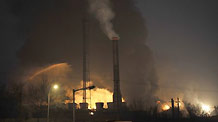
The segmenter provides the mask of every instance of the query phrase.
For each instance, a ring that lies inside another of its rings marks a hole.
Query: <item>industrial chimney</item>
[[[112,38],[113,44],[113,71],[114,75],[113,73],[114,81],[114,87],[113,100],[114,108],[115,110],[119,110],[121,109],[122,101],[122,97],[120,89],[120,85],[119,70],[119,55],[118,46],[118,42],[119,38],[118,37],[114,37]]]

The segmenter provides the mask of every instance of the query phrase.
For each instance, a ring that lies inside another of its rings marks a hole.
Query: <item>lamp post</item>
[[[48,97],[48,104],[47,117],[47,122],[49,122],[49,116],[50,102],[50,94],[51,88],[49,88]],[[59,87],[56,83],[52,88],[55,90],[57,90]]]
[[[75,108],[76,110],[75,103],[75,92],[82,90],[90,89],[89,90],[96,88],[94,87],[96,86],[89,86],[89,87],[77,89],[73,89],[73,122],[75,122],[76,118],[75,120]]]

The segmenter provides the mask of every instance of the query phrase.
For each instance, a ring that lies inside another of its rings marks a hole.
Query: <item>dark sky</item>
[[[84,11],[88,14],[87,4],[87,0],[31,0],[33,1],[25,0],[12,0],[10,1],[4,0],[1,5],[6,7],[2,10],[5,15],[1,23],[5,25],[4,29],[2,29],[2,40],[4,40],[1,44],[4,56],[1,61],[2,71],[8,71],[13,72],[9,77],[18,81],[18,78],[13,75],[14,74],[21,77],[19,81],[26,81],[21,78],[26,76],[27,74],[35,69],[40,68],[57,63],[61,63],[65,62],[70,64],[73,70],[72,77],[68,81],[79,84],[82,79],[82,27],[84,16]],[[115,29],[121,38],[119,42],[120,46],[120,64],[121,86],[122,94],[125,99],[130,101],[134,98],[143,98],[153,103],[154,94],[157,89],[157,79],[151,51],[146,44],[145,46],[147,32],[143,17],[138,11],[131,0],[111,0],[116,16],[113,21]],[[93,15],[94,14],[89,14],[89,26],[90,30],[88,35],[90,42],[90,62],[91,78],[97,86],[106,88],[112,91],[113,75],[112,71],[113,67],[112,62],[112,42],[104,33],[101,28],[99,23]]]
[[[147,41],[154,53],[157,65],[158,72],[163,93],[167,88],[169,92],[170,91],[187,93],[183,96],[188,97],[190,93],[193,96],[197,96],[197,99],[203,100],[205,102],[218,103],[218,99],[214,99],[218,91],[218,22],[218,7],[217,9],[218,2],[215,0],[137,0],[138,2],[137,6],[140,8],[141,12],[146,20],[147,27],[148,31],[148,37]]]
[[[164,98],[168,99],[171,97],[181,96],[184,98],[190,99],[191,96],[195,96],[196,101],[201,101],[213,104],[218,103],[218,99],[215,99],[215,93],[218,93],[218,54],[217,56],[218,48],[218,40],[217,42],[218,34],[218,12],[216,0],[139,0],[134,0],[138,2],[137,6],[144,17],[148,33],[144,33],[148,35],[147,39],[144,43],[148,44],[154,54],[157,71],[159,78],[160,88],[158,94]],[[51,10],[56,7],[51,0],[37,0],[18,2],[18,0],[0,0],[0,16],[1,14],[0,23],[1,26],[0,31],[0,53],[1,57],[0,64],[1,80],[7,71],[13,71],[18,61],[17,57],[17,53],[29,37],[27,36],[32,24],[33,20],[36,20],[36,16],[44,11]],[[62,8],[54,11],[60,12],[63,11],[67,14],[57,13],[64,16],[69,14],[64,11],[64,2]],[[123,11],[118,14],[119,15],[125,14],[125,16],[132,16]],[[132,28],[134,24],[127,23],[122,23],[131,25]],[[60,20],[65,24],[64,19]],[[139,22],[141,22],[141,18],[139,17]],[[43,21],[43,25],[47,23]],[[121,5],[118,6],[122,9]]]

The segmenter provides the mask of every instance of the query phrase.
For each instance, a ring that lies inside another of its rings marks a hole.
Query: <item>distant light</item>
[[[170,108],[170,106],[166,104],[164,106],[163,104],[162,110],[165,111],[169,110]]]
[[[90,112],[90,115],[93,116],[94,114],[94,112]]]
[[[155,103],[159,104],[162,102],[158,101]]]
[[[202,103],[202,107],[201,105],[203,111],[209,114],[211,110],[209,105],[203,104]]]
[[[55,84],[53,87],[54,89],[58,89],[59,87],[59,86]]]

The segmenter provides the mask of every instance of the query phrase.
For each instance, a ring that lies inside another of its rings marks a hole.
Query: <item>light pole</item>
[[[49,88],[48,97],[48,104],[47,117],[47,122],[49,122],[49,116],[50,102],[50,94],[51,88]],[[55,85],[54,84],[52,88],[55,90],[56,90],[60,87],[56,84]]]
[[[73,122],[75,122],[75,108],[76,110],[75,101],[75,92],[82,90],[90,89],[89,90],[96,88],[94,87],[96,86],[89,86],[89,87],[77,89],[73,89]]]

